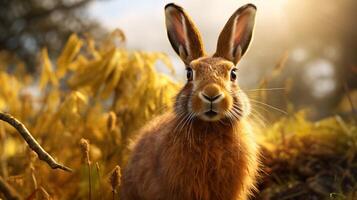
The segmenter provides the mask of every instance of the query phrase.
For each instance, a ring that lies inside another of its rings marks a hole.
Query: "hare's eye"
[[[236,75],[237,71],[236,73],[237,69],[235,68],[234,67],[231,71],[230,76],[231,81],[235,81],[237,78],[237,73]]]
[[[192,81],[193,79],[193,70],[190,68],[185,69],[187,70],[187,79],[188,81]]]

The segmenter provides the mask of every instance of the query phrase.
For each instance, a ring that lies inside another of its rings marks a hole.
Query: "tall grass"
[[[0,52],[0,111],[11,113],[25,125],[44,149],[67,166],[73,169],[73,173],[66,173],[59,170],[54,170],[40,162],[12,127],[0,122],[0,185],[15,190],[14,195],[29,199],[43,198],[48,199],[116,199],[118,187],[120,183],[120,166],[125,168],[125,163],[130,152],[128,148],[138,129],[150,119],[166,110],[171,108],[173,98],[180,86],[169,77],[157,71],[154,64],[162,62],[173,71],[170,61],[163,53],[132,51],[125,49],[125,39],[121,31],[117,30],[102,41],[96,43],[90,36],[80,37],[74,34],[70,37],[62,52],[58,58],[50,58],[45,47],[39,54],[40,74],[27,74],[24,63],[5,52]],[[285,92],[285,99],[288,104],[289,81],[284,88],[267,88],[270,82],[283,70],[288,54],[286,53],[281,58],[271,74],[263,78],[259,88],[246,92],[253,98],[253,120],[266,124],[259,132],[262,149],[264,172],[259,188],[260,192],[256,195],[258,199],[342,199],[356,199],[357,153],[357,126],[354,120],[347,121],[337,115],[317,122],[308,121],[305,111],[295,112],[289,105],[286,110],[272,106],[266,101],[268,93],[279,91]],[[276,122],[267,123],[259,108],[269,112],[282,113]],[[6,195],[0,187],[0,199]]]

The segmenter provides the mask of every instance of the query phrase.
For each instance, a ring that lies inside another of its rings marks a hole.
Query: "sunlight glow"
[[[312,95],[318,98],[321,98],[326,96],[332,93],[336,88],[334,67],[332,63],[325,59],[319,59],[311,62],[306,65],[305,78],[305,83],[311,86],[310,88],[311,92]]]

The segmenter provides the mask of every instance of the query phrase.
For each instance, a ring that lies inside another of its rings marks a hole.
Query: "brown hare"
[[[240,90],[237,80],[237,63],[247,51],[252,36],[255,19],[256,8],[253,4],[248,4],[240,8],[231,16],[220,35],[218,40],[216,52],[211,56],[206,55],[199,32],[189,17],[182,8],[174,4],[169,4],[165,7],[166,23],[168,37],[173,48],[185,64],[187,72],[187,82],[177,96],[173,111],[165,114],[155,119],[142,129],[139,137],[134,146],[133,151],[122,177],[121,200],[235,200],[248,199],[254,188],[254,184],[258,173],[258,149],[247,116],[250,111],[250,104],[245,94]]]

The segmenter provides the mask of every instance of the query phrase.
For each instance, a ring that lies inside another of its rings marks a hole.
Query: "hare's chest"
[[[164,170],[165,176],[164,178],[171,195],[177,195],[177,199],[234,199],[239,187],[242,174],[242,167],[244,168],[240,153],[239,147],[232,144],[221,144],[213,142],[190,148],[181,148],[180,152],[171,157],[172,160],[167,163],[174,163],[174,165],[167,165]]]

